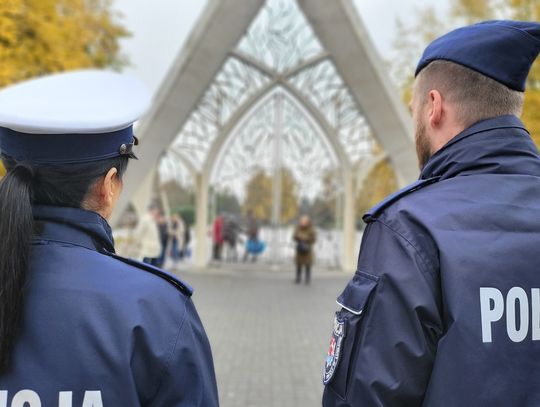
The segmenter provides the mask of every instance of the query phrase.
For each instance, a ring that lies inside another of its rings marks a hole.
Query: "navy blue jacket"
[[[326,385],[323,400],[324,407],[419,406],[442,407],[470,406],[509,407],[540,406],[540,171],[540,159],[536,148],[520,120],[513,116],[504,116],[479,122],[461,133],[433,156],[422,170],[420,181],[388,198],[365,216],[367,225],[360,251],[357,271],[337,301],[343,307],[336,315],[333,335],[324,373]]]
[[[25,307],[22,328],[13,353],[11,368],[0,377],[0,406],[118,407],[152,406],[171,407],[218,406],[217,390],[210,345],[191,299],[191,289],[179,280],[157,269],[113,257],[114,248],[110,229],[106,221],[95,213],[73,208],[34,207],[37,232],[32,249],[25,300]]]

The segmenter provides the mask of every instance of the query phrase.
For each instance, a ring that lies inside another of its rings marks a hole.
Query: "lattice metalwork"
[[[173,180],[183,187],[190,188],[194,187],[194,181],[193,176],[188,169],[177,156],[172,153],[168,153],[163,157],[161,161],[158,169],[161,182],[165,183]]]
[[[284,161],[296,164],[291,167],[296,178],[300,180],[309,180],[310,188],[299,186],[302,196],[312,196],[320,191],[318,178],[323,168],[332,167],[336,155],[323,139],[334,138],[346,155],[339,160],[346,160],[348,165],[353,165],[373,152],[375,142],[363,114],[340,75],[299,8],[295,0],[267,0],[266,4],[230,56],[181,131],[172,148],[185,153],[197,171],[217,167],[213,181],[218,184],[237,185],[233,190],[238,192],[243,188],[237,187],[248,180],[254,165],[270,169],[272,157],[269,150],[275,130],[275,107],[271,102],[276,89],[287,94],[287,89],[301,96],[296,100],[286,97],[282,112],[284,119]],[[234,129],[217,164],[209,162],[208,153],[217,149],[213,145],[218,136],[227,134]],[[314,106],[318,122],[323,121],[323,127],[328,134],[323,134],[313,126],[313,122],[301,105]],[[251,109],[258,99],[266,97],[267,103],[256,109]],[[250,118],[240,117],[246,110]]]
[[[269,0],[239,44],[237,50],[250,56],[276,71],[281,73],[293,68],[310,59],[325,52],[295,1],[287,0]]]
[[[291,78],[292,85],[300,91],[305,98],[315,105],[335,131],[341,144],[350,157],[350,161],[354,163],[372,152],[374,141],[364,117],[349,90],[341,78],[335,66],[331,60],[325,60],[313,66],[303,70]]]
[[[281,142],[279,165],[288,168],[292,173],[297,183],[299,195],[312,200],[322,189],[322,180],[325,174],[338,166],[337,159],[323,139],[324,138],[297,104],[282,90],[277,90],[269,97],[253,112],[224,149],[217,164],[217,168],[211,181],[220,188],[234,191],[242,196],[244,186],[258,168],[271,172],[276,163],[275,150],[275,143]],[[283,125],[281,129],[276,129],[277,115],[281,115]],[[281,133],[279,142],[276,136],[276,130]]]
[[[272,169],[272,137],[274,129],[275,109],[275,103],[264,103],[255,110],[240,127],[223,151],[218,160],[212,182],[220,188],[235,191],[238,195],[243,196],[243,187],[251,177],[257,168]]]
[[[197,108],[191,115],[172,147],[184,152],[190,157],[196,168],[201,169],[211,145],[214,140],[239,106],[271,80],[255,69],[231,56],[225,64],[203,97]]]

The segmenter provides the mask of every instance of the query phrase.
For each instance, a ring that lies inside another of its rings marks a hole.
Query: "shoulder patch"
[[[439,181],[440,177],[433,177],[426,179],[418,180],[404,188],[390,195],[384,199],[366,213],[362,218],[365,223],[369,223],[375,220],[376,217],[385,209],[389,206],[403,197],[412,193],[428,185],[430,185]]]
[[[165,280],[186,296],[191,297],[193,293],[193,288],[176,277],[169,273],[157,267],[132,259],[119,256],[113,253],[106,251],[102,251],[102,253],[108,256],[127,264],[155,275]]]

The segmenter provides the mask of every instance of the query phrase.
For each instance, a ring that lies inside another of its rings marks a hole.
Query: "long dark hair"
[[[0,374],[9,367],[10,355],[18,333],[22,314],[24,289],[34,227],[32,204],[72,207],[80,208],[92,185],[107,173],[113,167],[117,169],[119,179],[126,172],[129,156],[121,157],[86,163],[52,165],[18,162],[7,156],[0,156],[8,172],[0,182]]]

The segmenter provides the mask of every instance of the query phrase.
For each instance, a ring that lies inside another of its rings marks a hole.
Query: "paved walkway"
[[[313,407],[321,405],[322,386],[321,381],[323,364],[331,334],[333,315],[336,309],[335,299],[351,276],[338,272],[315,272],[311,286],[295,285],[292,281],[292,272],[248,269],[241,265],[200,272],[179,272],[181,276],[195,287],[194,301],[205,325],[213,350],[222,407]]]

